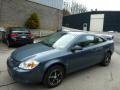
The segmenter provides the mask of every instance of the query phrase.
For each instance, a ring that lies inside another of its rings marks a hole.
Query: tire
[[[49,69],[47,71],[45,74],[43,81],[44,86],[50,88],[56,87],[57,86],[61,84],[64,78],[64,74],[65,75],[63,67],[59,65],[55,65],[53,66]]]
[[[111,60],[111,53],[109,51],[105,56],[103,61],[101,63],[102,66],[108,66],[110,64]]]

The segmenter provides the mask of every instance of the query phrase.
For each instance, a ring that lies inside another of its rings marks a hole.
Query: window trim
[[[106,41],[101,37],[95,35],[89,34],[87,35],[83,35],[80,37],[78,39],[84,36],[93,36],[95,38],[93,39],[98,38],[99,38],[103,40],[103,42],[92,45],[89,45],[82,48],[87,48],[91,47],[104,43]],[[78,41],[72,46],[78,45],[79,41]]]

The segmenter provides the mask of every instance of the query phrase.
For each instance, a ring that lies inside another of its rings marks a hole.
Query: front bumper
[[[10,63],[8,62],[7,61],[8,71],[9,74],[13,79],[14,80],[19,83],[24,83],[22,84],[27,83],[25,84],[32,83],[37,83],[42,82],[43,74],[43,72],[39,66],[33,70],[25,70],[15,67],[10,66]]]

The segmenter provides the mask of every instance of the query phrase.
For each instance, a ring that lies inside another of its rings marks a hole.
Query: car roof
[[[62,27],[62,31],[65,32],[70,33],[68,34],[79,35],[87,34],[92,35],[96,35],[94,32],[86,31],[75,29],[66,27]]]
[[[75,32],[71,31],[73,32],[66,32],[69,34],[78,35],[82,35],[87,33],[83,32]]]
[[[70,34],[77,35],[93,35],[103,38],[103,35],[98,34],[94,32],[87,31],[75,29],[66,27],[62,27],[62,31],[66,32]],[[106,36],[106,35],[105,34],[105,36]]]
[[[80,36],[78,35],[97,35],[95,33],[84,31],[63,31],[69,34]]]

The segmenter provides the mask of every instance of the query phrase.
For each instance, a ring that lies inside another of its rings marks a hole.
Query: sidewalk
[[[9,49],[5,44],[1,43],[0,44],[0,52],[8,51]]]

